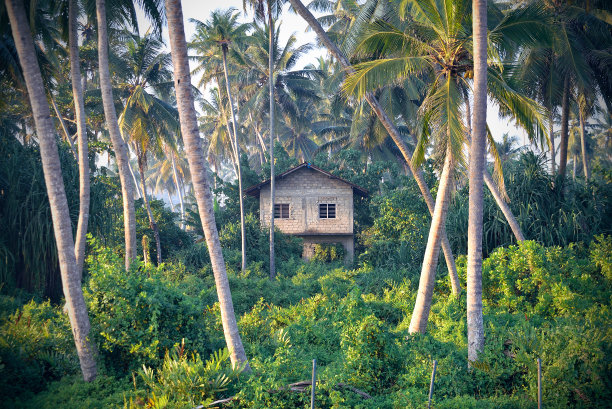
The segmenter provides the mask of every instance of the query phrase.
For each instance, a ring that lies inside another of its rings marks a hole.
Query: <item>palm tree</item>
[[[419,80],[423,78],[429,79],[429,86],[421,106],[423,130],[413,157],[418,161],[424,160],[425,149],[432,143],[438,155],[446,153],[445,166],[463,162],[463,146],[468,140],[461,110],[465,90],[469,88],[469,77],[473,69],[472,50],[467,45],[472,42],[469,2],[448,0],[438,3],[427,0],[414,0],[398,13],[389,13],[387,19],[374,22],[358,42],[358,57],[365,58],[376,54],[379,58],[355,65],[356,72],[348,77],[345,86],[348,92],[356,91],[362,96],[367,90],[382,87],[401,78]],[[441,173],[439,196],[435,203],[443,208],[435,210],[422,269],[419,291],[410,327],[411,332],[425,332],[433,289],[438,253],[437,249],[445,218],[448,191],[441,188],[451,185],[441,177],[452,177],[452,168],[447,172],[443,169]],[[500,106],[503,112],[511,113],[519,125],[526,129],[531,137],[542,136],[544,128],[542,110],[535,102],[515,91],[505,80],[502,73],[503,61],[499,58],[488,71],[489,94]],[[524,8],[511,10],[504,15],[491,6],[491,12],[495,18],[490,19],[491,33],[489,41],[494,42],[498,55],[503,55],[507,43],[527,45],[534,42],[535,34],[547,28],[540,8]],[[393,16],[404,15],[403,21]],[[490,143],[490,148],[494,150],[494,144]]]
[[[175,142],[173,136],[179,131],[178,114],[175,109],[163,100],[160,96],[167,95],[171,92],[171,72],[169,67],[171,60],[170,54],[160,52],[164,44],[155,38],[150,33],[141,38],[136,35],[132,35],[125,45],[125,52],[121,59],[124,63],[127,76],[118,86],[120,95],[125,99],[123,110],[119,118],[119,125],[124,137],[130,141],[137,158],[144,201],[148,216],[150,226],[155,238],[158,264],[162,263],[161,246],[158,228],[150,207],[145,180],[147,164],[147,157],[151,154],[163,155],[165,145],[174,149]]]
[[[86,237],[89,217],[90,195],[89,166],[87,133],[83,86],[80,69],[78,34],[77,31],[77,24],[78,9],[76,0],[69,0],[68,40],[70,59],[70,68],[77,129],[79,178],[79,216],[76,235],[75,246],[75,252],[78,277],[82,277],[86,243]]]
[[[429,210],[433,218],[434,210],[434,200],[430,192],[421,169],[415,166],[412,160],[413,151],[403,139],[400,133],[391,120],[373,93],[368,92],[364,95],[366,100],[395,143],[417,183]],[[289,0],[294,9],[309,25],[314,30],[321,41],[346,71],[350,74],[355,73],[354,69],[344,54],[330,38],[317,20],[301,1],[297,0]],[[461,289],[450,244],[444,230],[442,237],[442,245],[451,281],[453,294],[456,296],[460,293]]]
[[[240,155],[240,148],[238,142],[238,127],[236,123],[236,115],[234,111],[234,103],[232,97],[231,87],[227,59],[227,54],[230,47],[234,42],[242,40],[246,35],[249,25],[237,23],[238,14],[235,13],[235,9],[229,9],[224,12],[218,11],[214,11],[209,19],[206,23],[193,19],[191,21],[196,23],[196,33],[191,44],[191,48],[201,49],[220,48],[222,53],[223,69],[232,126],[232,146],[234,153],[234,157],[237,158],[236,165],[236,170],[239,187],[240,219],[241,227],[241,248],[242,258],[241,269],[243,273],[247,267],[246,244],[245,217],[244,212],[241,168],[239,159]]]
[[[61,166],[48,104],[46,102],[45,90],[24,6],[22,0],[7,0],[6,4],[14,40],[28,91],[38,137],[45,179],[52,215],[55,236],[57,245],[63,289],[68,309],[68,313],[84,380],[89,382],[95,379],[97,372],[93,346],[89,340],[90,324],[82,291],[81,282],[77,269],[77,263],[67,200],[63,182]]]
[[[269,275],[272,280],[276,275],[275,260],[274,237],[274,209],[275,197],[274,144],[275,134],[274,129],[275,125],[274,70],[274,32],[274,19],[279,16],[282,8],[283,0],[243,0],[243,5],[246,10],[247,4],[254,9],[256,18],[263,20],[267,17],[267,24],[269,32],[268,51],[268,71],[269,107],[269,146],[270,168],[270,207],[269,211],[270,219],[269,233],[270,239],[270,268]]]
[[[483,177],[486,149],[487,77],[487,0],[473,0],[472,7],[474,77],[472,135],[469,170],[469,206],[467,270],[467,318],[468,360],[475,361],[484,344],[484,335],[482,311],[482,246],[483,224]]]
[[[521,151],[523,147],[515,147],[519,141],[517,136],[513,135],[512,136],[507,133],[503,133],[501,142],[495,142],[497,151],[503,164],[516,158]]]
[[[109,50],[106,11],[106,0],[96,0],[96,9],[98,29],[98,48],[99,70],[99,79],[106,122],[115,154],[122,191],[123,211],[125,234],[125,265],[127,269],[136,257],[137,251],[135,210],[134,205],[134,188],[129,167],[129,154],[127,146],[121,135],[117,119],[117,114],[115,109],[111,79],[109,68]]]
[[[191,173],[192,181],[212,266],[220,305],[222,324],[227,345],[233,366],[244,365],[246,370],[250,370],[238,330],[224,261],[215,220],[212,196],[207,174],[201,140],[199,135],[197,119],[191,87],[191,79],[183,21],[182,7],[180,0],[166,0],[166,13],[168,24],[171,51],[174,68],[174,79],[181,129]]]

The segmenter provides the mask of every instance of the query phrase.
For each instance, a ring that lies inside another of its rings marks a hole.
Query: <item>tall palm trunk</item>
[[[575,182],[576,177],[577,163],[577,156],[574,152],[573,162],[572,167],[573,165],[572,174],[572,178]]]
[[[99,77],[104,111],[107,125],[116,158],[122,191],[125,238],[125,265],[127,269],[136,257],[137,248],[136,235],[136,226],[134,202],[134,185],[130,177],[129,162],[129,156],[127,146],[121,135],[117,120],[117,116],[114,104],[109,66],[109,50],[105,0],[96,0],[96,7],[98,30],[98,43]]]
[[[143,195],[142,195],[149,220],[149,226],[153,232],[154,238],[156,243],[157,261],[158,265],[162,263],[161,248],[161,244],[159,230],[151,209],[150,204],[148,197],[146,183],[145,179],[146,157],[146,153],[142,151],[136,147],[137,156],[140,176]]]
[[[69,40],[70,68],[74,102],[75,108],[75,117],[77,126],[79,178],[79,216],[75,241],[75,252],[78,278],[82,279],[82,274],[84,261],[89,214],[90,202],[90,186],[89,171],[88,144],[86,128],[86,117],[84,105],[84,98],[80,67],[78,38],[77,27],[78,27],[77,18],[78,13],[76,0],[69,0]]]
[[[414,166],[411,159],[413,153],[409,146],[404,142],[397,129],[376,98],[371,92],[366,95],[366,100],[373,110],[389,134],[400,151],[416,182],[427,205],[429,212],[433,217],[434,209],[434,201],[426,182],[422,170]],[[333,43],[325,31],[316,19],[300,0],[289,0],[295,11],[306,21],[329,51],[349,74],[355,72],[350,63],[339,48]],[[460,295],[461,289],[454,259],[448,238],[445,231],[442,234],[442,245],[451,283],[452,291],[455,296]]]
[[[245,220],[243,198],[242,180],[240,158],[240,152],[237,137],[237,128],[236,119],[232,97],[227,62],[227,50],[225,44],[222,48],[223,56],[223,63],[226,87],[230,109],[230,113],[232,121],[233,133],[233,147],[235,152],[237,177],[239,186],[240,224],[241,222],[241,253],[242,257],[241,268],[242,273],[246,271],[247,258],[246,257],[246,241]]]
[[[565,177],[568,156],[567,154],[569,134],[569,96],[570,92],[569,75],[565,75],[562,104],[561,123],[560,157],[558,172],[560,176]]]
[[[213,201],[204,161],[204,154],[198,128],[197,118],[191,88],[191,81],[183,22],[183,14],[180,0],[166,0],[166,11],[172,57],[174,69],[174,81],[182,134],[189,163],[194,191],[211,260],[221,312],[222,323],[227,346],[230,352],[231,361],[234,365],[245,364],[245,370],[250,370],[237,326],[229,284],[214,217]]]
[[[425,333],[432,299],[441,240],[444,232],[447,212],[451,197],[453,166],[453,157],[449,142],[443,169],[441,174],[437,196],[424,257],[420,277],[418,293],[409,328],[409,332],[412,333],[418,332]]]
[[[274,23],[272,13],[271,0],[267,0],[268,9],[269,31],[269,120],[269,144],[271,181],[270,184],[270,207],[269,211],[270,217],[269,235],[270,247],[270,269],[269,276],[271,280],[276,276],[275,261],[274,225],[275,183],[274,138],[275,112],[274,107],[274,63],[273,59],[274,55]]]
[[[585,120],[583,110],[581,106],[579,109],[580,135],[581,143],[581,152],[583,165],[583,169],[585,177],[587,181],[591,178],[590,165],[587,158],[586,136],[585,133]]]
[[[70,216],[63,181],[60,160],[48,104],[45,95],[45,91],[25,11],[22,0],[6,0],[6,6],[12,32],[26,84],[34,118],[40,149],[46,188],[50,204],[56,242],[63,289],[74,339],[84,380],[89,382],[96,378],[97,371],[94,356],[94,348],[89,339],[90,325],[77,268]]]
[[[483,225],[483,175],[486,151],[487,76],[487,0],[473,0],[472,8],[474,67],[474,97],[472,142],[470,149],[469,178],[469,203],[467,273],[467,321],[468,361],[476,361],[479,353],[484,348],[484,335],[482,309],[482,247]]]
[[[179,182],[179,178],[175,162],[174,152],[170,152],[174,179],[175,184],[178,195],[180,208],[181,222],[181,229],[185,229],[185,220],[184,199],[184,194],[181,183]]]

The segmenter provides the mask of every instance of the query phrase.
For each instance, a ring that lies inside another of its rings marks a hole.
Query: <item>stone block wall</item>
[[[289,219],[275,219],[275,226],[285,233],[298,235],[313,234],[353,234],[353,192],[352,187],[341,181],[329,177],[317,171],[306,168],[302,168],[276,181],[276,193],[275,203],[279,204],[284,203],[289,203]],[[262,225],[269,226],[270,216],[270,188],[268,184],[260,190],[260,217]],[[319,207],[320,203],[334,203],[336,207],[336,219],[319,219]]]

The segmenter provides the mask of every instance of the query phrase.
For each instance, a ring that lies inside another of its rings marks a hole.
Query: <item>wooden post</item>
[[[539,358],[537,359],[538,371],[538,378],[537,382],[538,388],[538,409],[542,409],[542,397],[541,378],[541,359]]]
[[[428,403],[428,409],[432,408],[431,407],[431,402],[433,394],[434,385],[436,370],[437,366],[437,362],[435,359],[433,362],[433,367],[431,379],[430,384],[429,396]]]
[[[315,409],[315,398],[316,378],[316,359],[313,359],[312,373],[311,388],[311,409]]]

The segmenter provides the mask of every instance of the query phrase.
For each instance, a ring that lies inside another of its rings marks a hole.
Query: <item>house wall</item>
[[[285,233],[297,235],[330,234],[353,234],[353,192],[352,187],[341,181],[329,177],[317,171],[303,167],[281,179],[276,180],[276,196],[275,200],[276,204],[289,203],[289,219],[275,219],[275,226]],[[269,226],[270,216],[270,184],[263,186],[260,192],[260,218],[262,225]],[[319,203],[336,203],[336,219],[319,219]]]

